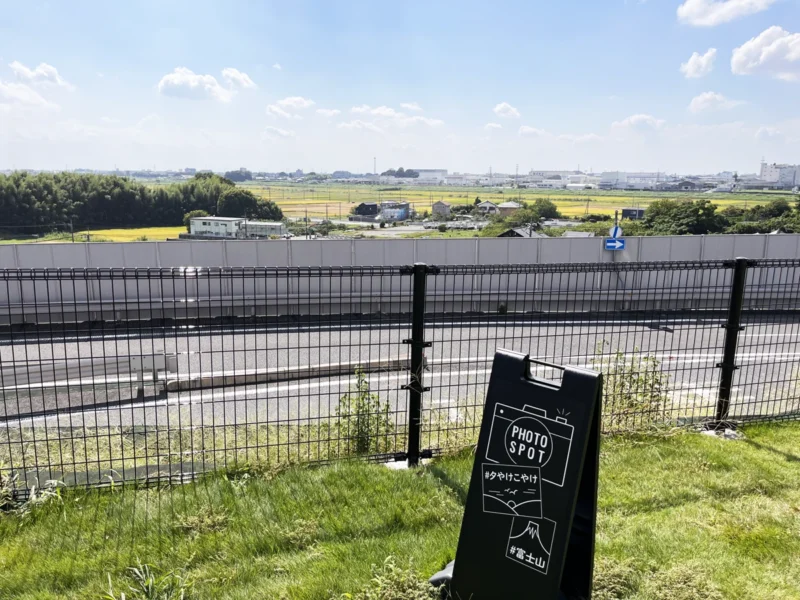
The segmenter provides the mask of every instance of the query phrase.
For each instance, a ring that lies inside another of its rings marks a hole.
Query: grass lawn
[[[0,598],[102,598],[109,590],[109,576],[115,598],[178,598],[177,590],[185,585],[191,598],[248,599],[252,598],[327,599],[361,591],[371,578],[371,565],[382,565],[390,555],[403,570],[410,566],[425,578],[453,558],[472,461],[471,453],[461,453],[414,471],[391,471],[381,466],[348,461],[324,467],[294,467],[279,473],[238,472],[178,488],[64,494],[24,513],[0,515]],[[603,439],[595,599],[800,599],[800,423],[748,426],[745,441],[723,441],[687,432],[668,436],[607,438]],[[162,588],[173,587],[174,595],[148,596],[129,591],[135,580],[127,569],[139,560],[150,565]],[[368,596],[388,599],[410,597],[408,592],[398,595]]]

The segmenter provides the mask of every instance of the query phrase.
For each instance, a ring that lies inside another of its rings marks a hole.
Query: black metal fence
[[[7,484],[23,490],[57,479],[71,485],[102,485],[134,481],[181,481],[221,467],[329,460],[352,456],[411,461],[472,442],[477,434],[493,352],[500,346],[551,362],[582,365],[605,372],[604,431],[615,432],[692,425],[719,426],[729,421],[800,417],[800,326],[800,260],[738,261],[468,266],[11,270],[0,271],[0,472]]]

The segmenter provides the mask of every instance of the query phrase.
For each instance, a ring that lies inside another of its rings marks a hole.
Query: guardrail
[[[523,352],[541,360],[598,368],[606,374],[603,426],[608,433],[678,426],[725,427],[740,421],[797,418],[800,414],[800,260],[730,261],[528,265],[225,269],[221,268],[44,270],[0,270],[0,473],[16,477],[21,491],[53,478],[84,486],[134,480],[181,481],[212,469],[247,462],[325,461],[353,455],[409,462],[473,442],[481,413],[491,358],[497,346]],[[15,319],[15,306],[30,306],[23,323]],[[52,314],[70,314],[70,319],[53,319]]]

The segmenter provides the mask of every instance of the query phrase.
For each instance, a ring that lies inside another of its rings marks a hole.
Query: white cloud
[[[502,125],[497,123],[491,122],[484,125],[484,129],[488,131],[495,129],[501,129]]]
[[[522,137],[543,137],[549,135],[547,131],[537,128],[529,126],[521,126],[518,131],[518,135]]]
[[[247,74],[229,66],[228,68],[223,69],[222,74],[223,78],[231,85],[237,85],[243,88],[256,88],[257,86]]]
[[[274,63],[272,66],[273,69],[278,70],[282,70],[282,66],[278,63]]]
[[[762,74],[788,81],[797,81],[800,77],[800,33],[791,33],[778,26],[773,26],[733,50],[731,61],[731,69],[734,74],[741,75]]]
[[[702,112],[710,110],[720,110],[731,109],[744,103],[741,101],[728,99],[723,94],[708,91],[700,94],[692,99],[688,107],[689,111],[696,114]]]
[[[383,133],[383,130],[381,129],[373,123],[369,122],[365,122],[360,120],[354,120],[349,122],[343,122],[338,124],[337,127],[343,129],[366,130],[371,131],[377,133]]]
[[[285,119],[302,119],[301,115],[292,114],[286,111],[282,108],[278,106],[273,104],[274,105],[268,105],[266,109],[267,115],[273,117],[277,117]]]
[[[276,140],[291,138],[295,137],[295,132],[291,130],[287,130],[276,127],[271,126],[267,126],[263,131],[262,136],[263,139]]]
[[[756,131],[755,136],[756,140],[767,141],[772,141],[781,140],[785,137],[782,131],[774,127],[768,126],[762,126]]]
[[[356,114],[363,113],[368,113],[371,109],[370,105],[363,104],[359,106],[354,106],[351,108],[351,112]]]
[[[288,97],[278,101],[277,105],[285,108],[302,109],[307,108],[314,105],[316,103],[312,100],[297,96]]]
[[[341,111],[337,109],[317,109],[316,112],[317,113],[326,117],[331,117],[340,114]]]
[[[402,126],[407,126],[417,124],[423,124],[432,127],[438,127],[444,124],[443,120],[419,116],[405,117],[402,113],[398,113],[397,123]]]
[[[70,89],[74,89],[74,87],[63,79],[59,74],[56,68],[46,63],[40,63],[36,68],[31,69],[17,61],[13,61],[9,66],[17,78],[30,83],[39,84],[49,84],[61,86]]]
[[[612,127],[621,128],[650,128],[657,129],[662,128],[665,122],[663,119],[659,119],[647,114],[634,114],[620,121],[616,121],[612,123]]]
[[[498,116],[505,118],[519,118],[520,114],[517,109],[506,102],[502,102],[494,107],[493,112]]]
[[[414,102],[409,102],[411,103],[401,103],[400,106],[402,108],[411,111],[423,111],[422,107],[420,107],[418,103]]]
[[[119,122],[119,120],[118,119],[106,116],[102,116],[100,119],[101,122],[108,124],[114,124]]]
[[[403,114],[389,107],[385,106],[381,106],[370,110],[369,113],[380,117],[391,118],[396,118],[403,117]]]
[[[604,138],[598,135],[593,133],[587,134],[562,134],[558,136],[558,140],[568,141],[574,143],[586,143],[591,142],[600,141]]]
[[[680,71],[687,78],[700,78],[707,75],[712,71],[717,52],[716,48],[710,48],[705,54],[701,55],[697,52],[694,52],[687,62],[681,64]]]
[[[211,98],[221,102],[228,102],[233,98],[234,92],[223,88],[218,82],[214,76],[197,74],[185,67],[176,67],[173,72],[162,77],[158,84],[158,90],[161,95],[185,98],[196,99]]]
[[[711,27],[735,20],[735,19],[767,10],[776,0],[685,0],[677,9],[678,20],[693,26],[702,27]]]
[[[51,110],[59,110],[59,106],[46,100],[35,90],[29,86],[22,83],[8,82],[0,81],[0,106],[3,106],[3,111],[10,111],[11,108],[31,108]]]

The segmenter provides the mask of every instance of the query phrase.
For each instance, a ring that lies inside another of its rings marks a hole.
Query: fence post
[[[738,368],[735,363],[739,331],[743,329],[741,325],[741,320],[748,263],[746,258],[739,257],[735,259],[728,314],[726,324],[722,326],[725,330],[723,360],[715,366],[721,369],[721,375],[716,412],[714,421],[708,424],[709,429],[723,429],[729,426],[727,422],[729,412],[731,392],[734,371]]]
[[[424,320],[428,266],[423,263],[415,263],[413,267],[413,296],[411,338],[403,341],[411,346],[410,383],[402,387],[409,391],[408,440],[407,458],[409,466],[415,466],[419,464],[421,453],[422,394],[430,388],[423,387],[424,357],[424,348],[431,345],[424,340],[425,334]]]

